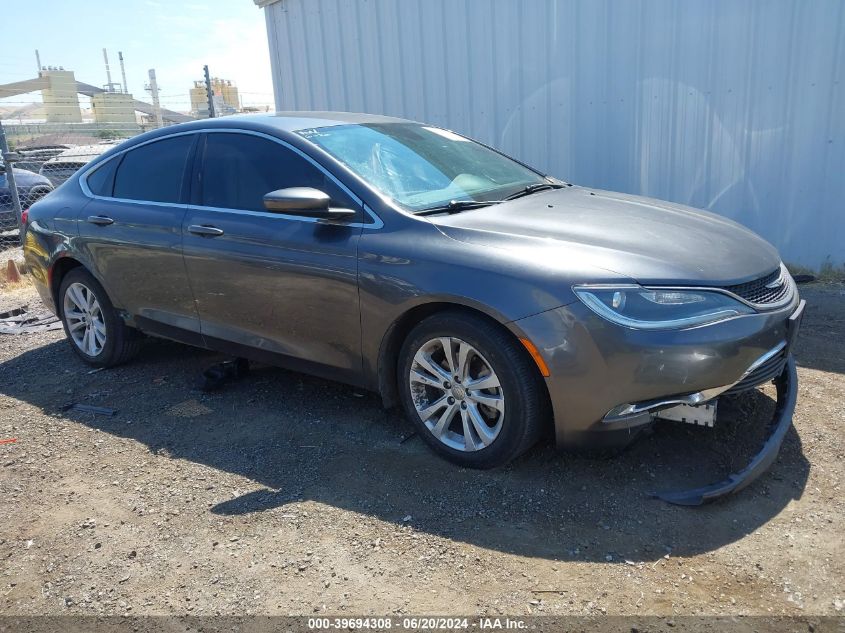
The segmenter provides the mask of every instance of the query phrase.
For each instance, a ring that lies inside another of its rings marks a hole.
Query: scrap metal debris
[[[34,333],[52,330],[62,329],[63,326],[57,317],[48,311],[30,312],[29,307],[25,305],[20,308],[14,309],[8,312],[0,313],[0,334],[19,334]]]
[[[116,416],[117,410],[109,408],[77,403],[72,403],[63,406],[60,411],[67,411],[71,410],[79,412],[84,412],[107,416]]]

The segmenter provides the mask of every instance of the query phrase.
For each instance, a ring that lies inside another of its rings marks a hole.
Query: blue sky
[[[32,78],[38,73],[34,50],[39,48],[42,65],[61,66],[75,72],[77,80],[99,86],[107,83],[101,48],[107,47],[113,82],[121,82],[117,51],[123,51],[129,89],[136,98],[150,101],[144,86],[148,81],[148,69],[155,67],[163,106],[177,110],[190,110],[188,92],[194,81],[202,78],[202,65],[208,63],[212,75],[233,80],[238,86],[244,105],[273,105],[272,82],[263,12],[250,0],[167,1],[163,0],[86,0],[82,3],[63,0],[41,0],[34,2],[6,2],[2,14],[3,51],[0,55],[0,84]],[[0,105],[11,105],[15,102],[41,101],[38,93],[0,100]]]

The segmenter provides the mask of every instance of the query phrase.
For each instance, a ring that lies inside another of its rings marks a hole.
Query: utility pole
[[[155,69],[149,69],[148,73],[150,82],[148,88],[151,94],[153,104],[155,121],[158,128],[162,127],[163,123],[159,98],[159,89],[157,83]]]
[[[213,99],[213,91],[209,71],[208,65],[204,65],[204,74],[207,97],[208,104],[209,118],[215,118],[214,104]]]

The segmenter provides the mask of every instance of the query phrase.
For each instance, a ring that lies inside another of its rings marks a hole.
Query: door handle
[[[203,225],[190,225],[187,230],[193,234],[206,237],[216,237],[224,234],[223,230],[213,226]]]
[[[109,225],[114,223],[113,219],[109,217],[100,215],[101,216],[89,216],[86,221],[95,225],[104,226]]]

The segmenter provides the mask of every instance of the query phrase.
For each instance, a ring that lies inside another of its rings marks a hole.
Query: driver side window
[[[263,196],[271,191],[291,187],[313,187],[330,195],[332,206],[358,210],[360,206],[327,175],[300,155],[285,146],[261,137],[245,134],[220,132],[207,134],[201,151],[202,161],[198,184],[199,196],[198,204],[204,206],[239,210],[264,211]]]

